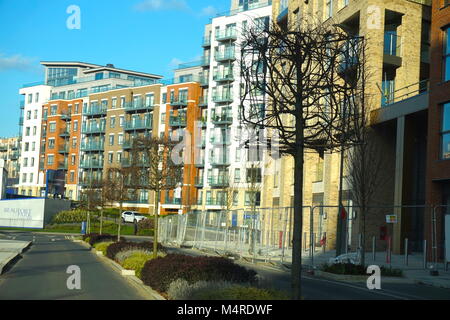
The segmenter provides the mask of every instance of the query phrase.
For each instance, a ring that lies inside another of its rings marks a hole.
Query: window
[[[33,94],[32,96],[32,94],[28,94],[28,103],[32,103]]]
[[[120,128],[121,126],[123,129],[124,125],[124,120],[125,122],[124,116],[120,116],[119,121]]]
[[[111,164],[113,163],[114,153],[112,152],[111,151],[108,155],[108,163]]]
[[[29,120],[31,119],[31,111],[27,111],[27,114],[26,119]]]
[[[73,131],[76,132],[78,131],[78,121],[76,121],[78,120],[74,121],[73,127]]]
[[[146,105],[147,106],[153,106],[154,104],[154,95],[152,94],[147,94],[145,99]]]
[[[31,161],[30,164],[31,167],[34,167],[35,159],[34,157],[30,158]]]
[[[74,113],[77,114],[79,113],[79,103],[76,103],[75,105],[75,109]]]
[[[447,27],[444,32],[444,40],[443,44],[444,48],[443,59],[444,59],[443,63],[444,69],[444,81],[450,81],[450,27]]]
[[[55,122],[51,122],[49,125],[49,131],[50,133],[54,133],[56,130],[56,124]]]
[[[240,181],[240,169],[238,168],[235,169],[234,181],[235,183],[239,183]]]
[[[71,155],[71,165],[75,165],[76,159],[76,155]]]
[[[162,113],[161,116],[161,124],[165,124],[166,113]]]
[[[72,140],[72,147],[74,150],[77,146],[77,139],[75,136]]]
[[[28,158],[24,158],[23,162],[23,166],[26,167],[28,166]]]
[[[162,102],[165,103],[167,102],[167,93],[163,93]]]
[[[261,183],[262,179],[261,170],[261,168],[249,168],[251,169],[247,169],[247,173],[246,182],[249,183]]]
[[[74,182],[74,173],[72,170],[70,173],[70,182]],[[70,197],[72,196],[71,194]]]
[[[112,116],[110,119],[110,128],[115,128],[115,121],[116,123],[115,119],[116,120],[115,116]]]
[[[236,206],[238,205],[238,193],[239,195],[238,191],[233,191],[233,205]]]
[[[25,172],[22,177],[22,182],[25,183],[27,182],[27,175]]]
[[[30,178],[29,182],[32,183],[33,183],[34,174],[32,173],[30,173]]]
[[[245,194],[245,204],[246,206],[250,206],[254,205],[258,206],[260,205],[260,201],[261,195],[259,191],[258,192],[254,192],[246,191]]]
[[[27,141],[25,144],[24,150],[25,152],[29,151],[29,144]]]
[[[326,18],[328,18],[332,17],[333,13],[333,1],[331,0],[326,0]]]
[[[35,96],[35,103],[38,103],[39,101],[39,93],[36,93]]]
[[[117,107],[117,98],[114,98],[112,99],[111,108],[114,109]]]
[[[125,97],[121,97],[121,108],[125,108],[125,104],[126,102]]]
[[[52,105],[50,109],[50,115],[56,115],[57,113],[57,105]]]
[[[53,139],[49,139],[48,142],[48,149],[54,149],[55,147],[55,140]]]
[[[36,136],[37,132],[37,128],[35,125],[33,128],[33,136]]]
[[[123,145],[123,142],[124,138],[123,134],[118,134],[118,143],[119,145]]]
[[[443,105],[443,112],[442,131],[441,133],[442,137],[442,158],[445,159],[450,159],[450,102],[447,103]]]
[[[30,136],[30,127],[26,127],[26,131],[25,135],[28,136]]]
[[[48,165],[50,166],[54,164],[54,155],[48,155],[47,161],[47,165]]]
[[[111,134],[109,137],[109,145],[112,146],[114,145],[114,134]]]
[[[34,110],[34,119],[36,120],[38,117],[38,110]]]
[[[36,149],[36,142],[32,142],[32,151],[35,151]]]

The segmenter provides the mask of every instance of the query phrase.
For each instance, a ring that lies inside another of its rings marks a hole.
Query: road
[[[364,283],[346,283],[328,280],[310,276],[305,273],[302,279],[302,295],[305,300],[450,300],[450,289],[439,288],[429,286],[412,284],[384,283],[381,280],[381,290],[369,290]],[[262,278],[262,285],[270,288],[274,288],[286,292],[290,292],[290,272],[281,270],[274,268],[238,261],[237,263],[247,268],[255,270]],[[202,255],[197,250],[174,248],[170,251],[193,255]]]
[[[100,300],[104,299],[121,300],[131,299],[140,300],[146,298],[133,287],[117,273],[103,263],[87,249],[66,239],[64,235],[50,235],[26,232],[0,232],[0,239],[5,236],[14,237],[18,240],[31,240],[35,243],[10,270],[0,277],[0,299],[44,299],[48,300],[67,299],[85,299]],[[382,290],[369,290],[364,284],[356,283],[351,284],[327,280],[309,276],[305,274],[302,281],[303,290],[302,295],[306,300],[450,300],[450,290],[422,285],[382,283]],[[239,261],[238,263],[248,268],[254,269],[262,278],[262,285],[289,292],[290,288],[290,273],[286,271]],[[81,268],[82,276],[82,283],[81,290],[68,290],[66,284],[67,279],[70,275],[65,272],[69,265],[77,265]],[[195,255],[203,255],[199,251],[187,249],[171,248],[171,252]],[[148,241],[149,237],[141,238],[130,237],[134,241]]]
[[[6,235],[18,240],[33,241],[31,248],[23,254],[23,258],[18,261],[10,270],[0,276],[0,300],[144,300],[145,298],[119,274],[103,263],[87,249],[78,244],[66,239],[64,235],[56,236],[25,232],[0,232],[0,237],[4,239]],[[66,283],[71,274],[66,273],[67,268],[72,265],[80,266],[81,273],[81,290],[69,290]]]

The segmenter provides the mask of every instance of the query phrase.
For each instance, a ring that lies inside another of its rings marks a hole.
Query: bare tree
[[[364,41],[344,32],[336,26],[304,22],[300,24],[291,25],[285,30],[275,24],[271,26],[257,26],[246,30],[241,46],[240,70],[243,83],[241,90],[241,117],[243,122],[265,130],[270,139],[271,148],[279,147],[280,154],[294,157],[294,205],[292,283],[293,299],[301,299],[301,257],[303,193],[303,170],[305,149],[314,150],[322,154],[326,151],[333,151],[350,145],[357,142],[352,132],[352,124],[358,121],[352,117],[360,117],[360,111],[356,112],[352,100],[359,94],[361,66],[363,62],[362,50]]]
[[[121,215],[123,210],[123,204],[128,201],[132,201],[136,199],[136,193],[138,186],[136,179],[136,171],[134,167],[117,166],[119,167],[112,167],[108,168],[105,180],[105,188],[104,195],[106,201],[115,202],[119,202],[119,210],[118,233],[118,241],[120,241],[121,227],[122,223],[122,219]]]
[[[137,181],[139,185],[138,189],[153,191],[155,195],[154,226],[154,238],[153,257],[157,258],[158,230],[159,203],[162,191],[167,190],[173,190],[182,183],[183,171],[179,163],[175,163],[173,159],[178,157],[178,161],[182,163],[184,159],[181,154],[175,154],[175,143],[166,138],[144,137],[134,139],[132,151],[132,166],[137,167]]]
[[[81,191],[81,208],[87,211],[88,217],[88,231],[90,234],[91,224],[91,218],[90,214],[97,211],[98,207],[102,205],[101,192],[102,192],[103,184],[101,180],[97,179],[93,179],[92,175],[87,183],[88,187]]]

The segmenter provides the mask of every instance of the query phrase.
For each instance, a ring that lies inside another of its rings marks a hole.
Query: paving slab
[[[2,240],[0,242],[0,274],[2,274],[6,266],[14,259],[19,255],[28,247],[32,244],[30,241]]]

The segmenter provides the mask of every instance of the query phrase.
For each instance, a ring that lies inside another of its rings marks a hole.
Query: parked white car
[[[136,212],[130,211],[126,211],[122,213],[122,222],[138,223],[140,221],[146,219],[146,217]]]

